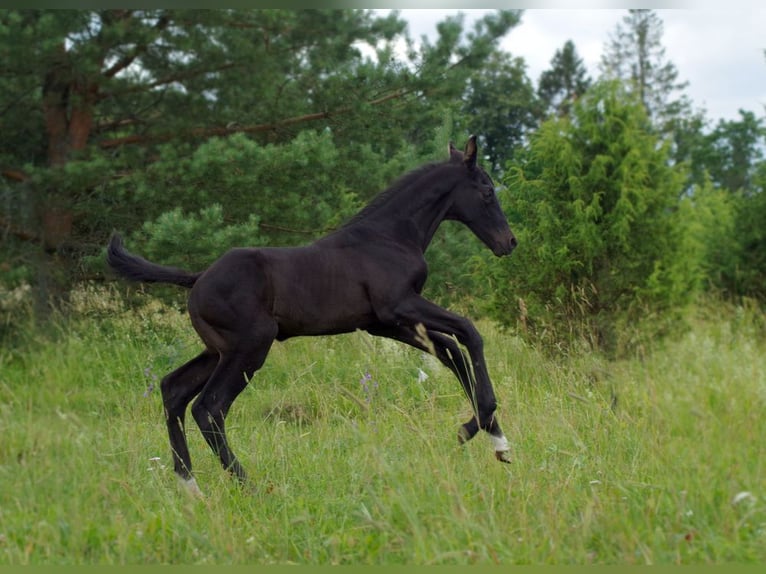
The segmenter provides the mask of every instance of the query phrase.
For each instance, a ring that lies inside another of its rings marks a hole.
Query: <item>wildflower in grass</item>
[[[365,397],[365,401],[369,406],[371,403],[374,395],[378,388],[378,382],[372,378],[372,376],[367,370],[360,380],[360,384]]]

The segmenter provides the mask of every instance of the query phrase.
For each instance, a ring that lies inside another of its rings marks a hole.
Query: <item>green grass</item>
[[[499,416],[515,451],[512,465],[496,462],[484,435],[458,448],[455,433],[470,411],[451,373],[417,351],[362,334],[299,340],[275,345],[267,363],[236,402],[228,419],[230,441],[256,485],[255,492],[242,491],[220,468],[192,422],[188,435],[196,475],[206,499],[196,501],[181,491],[173,477],[158,387],[146,393],[148,384],[199,350],[185,316],[155,304],[134,312],[104,301],[97,314],[91,301],[82,308],[90,312],[53,334],[35,337],[22,351],[5,349],[0,358],[0,564],[252,563],[377,564],[688,564],[766,561],[766,351],[754,311],[727,311],[715,319],[698,320],[691,331],[635,359],[610,362],[591,354],[552,358],[486,323],[479,324],[500,403]],[[418,368],[430,375],[423,384],[417,382]],[[367,372],[372,378],[367,390],[359,382]]]

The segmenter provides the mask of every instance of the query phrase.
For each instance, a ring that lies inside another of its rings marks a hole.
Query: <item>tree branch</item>
[[[271,131],[286,127],[291,125],[324,119],[349,112],[353,108],[346,106],[333,111],[318,112],[284,119],[275,122],[245,126],[202,128],[194,128],[181,135],[187,138],[205,138],[219,136],[227,136],[236,133],[254,133]],[[178,134],[159,134],[155,135],[133,134],[133,135],[99,141],[99,146],[103,149],[111,149],[127,145],[165,142],[178,137]],[[391,100],[403,98],[413,90],[401,89],[392,93],[367,102],[371,106],[377,106]]]
[[[157,87],[193,78],[200,75],[205,74],[218,72],[232,68],[237,65],[232,62],[228,62],[216,68],[205,68],[185,71],[164,77],[149,83],[138,85],[122,90],[114,92],[104,92],[100,94],[100,99],[104,99],[132,93],[147,91]]]
[[[132,64],[138,56],[146,52],[149,44],[145,43],[135,47],[130,53],[125,55],[108,69],[103,72],[103,76],[107,78],[112,78],[118,73]],[[160,32],[167,28],[169,21],[168,16],[164,15],[158,19],[154,26],[155,32]],[[116,20],[129,20],[133,18],[132,11],[131,10],[121,11]]]

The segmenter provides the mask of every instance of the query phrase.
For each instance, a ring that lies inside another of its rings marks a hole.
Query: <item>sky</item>
[[[685,92],[691,99],[695,109],[704,109],[710,121],[739,119],[738,109],[754,112],[759,117],[766,116],[766,2],[729,1],[720,3],[716,6],[730,6],[729,9],[711,8],[657,9],[656,13],[663,22],[663,43],[666,59],[675,65],[679,73],[679,80],[689,82]],[[605,46],[626,14],[627,9],[526,9],[519,24],[508,33],[501,43],[501,47],[515,56],[523,57],[527,64],[527,74],[536,84],[541,72],[549,68],[551,59],[567,40],[572,40],[591,77],[599,76],[598,64]],[[467,29],[488,10],[448,9],[400,9],[401,17],[408,21],[411,38],[418,39],[423,35],[434,37],[436,23],[459,12],[465,13]]]

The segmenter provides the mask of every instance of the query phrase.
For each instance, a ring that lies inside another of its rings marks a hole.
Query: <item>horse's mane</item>
[[[366,218],[372,213],[376,211],[382,206],[390,202],[393,197],[408,189],[417,181],[437,168],[447,165],[449,163],[443,161],[439,162],[433,162],[425,164],[406,173],[397,179],[387,188],[376,196],[364,207],[340,227],[344,228],[356,223]]]

